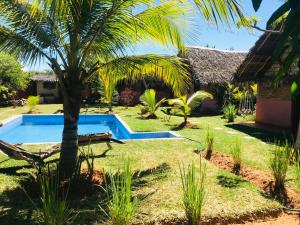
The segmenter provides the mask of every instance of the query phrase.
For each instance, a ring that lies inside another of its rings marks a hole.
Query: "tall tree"
[[[132,46],[138,42],[151,39],[164,45],[172,45],[182,50],[184,45],[178,22],[182,21],[189,10],[185,1],[179,0],[168,0],[153,6],[154,0],[44,0],[0,0],[0,49],[18,55],[24,62],[34,63],[42,59],[47,60],[50,66],[58,78],[63,97],[64,125],[60,158],[60,171],[66,177],[70,177],[77,162],[78,140],[77,132],[82,90],[85,82],[100,69],[104,66],[101,62],[96,62],[91,66],[87,66],[87,59],[92,55],[99,55],[103,58],[109,58],[115,56],[125,55],[128,47]],[[227,18],[231,17],[227,8],[233,6],[227,2],[234,2],[235,0],[222,1],[216,0],[198,0],[197,3],[215,2],[214,7],[203,6],[201,11],[207,20],[222,14]],[[173,83],[179,90],[184,91],[186,86],[184,83],[176,83],[173,79]],[[145,5],[146,9],[142,11],[135,10],[137,6]],[[169,67],[156,67],[162,70],[168,71]],[[186,76],[185,72],[182,76]]]
[[[21,65],[15,57],[10,55],[6,53],[0,53],[0,85],[2,85],[8,88],[8,89],[16,91],[17,90],[22,90],[26,88],[29,81],[29,74],[23,71],[22,65]]]

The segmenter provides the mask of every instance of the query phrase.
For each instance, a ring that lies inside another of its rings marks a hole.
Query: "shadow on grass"
[[[36,181],[33,181],[33,177],[27,178],[28,179],[23,179],[18,187],[12,189],[8,188],[0,194],[0,217],[1,225],[20,224],[25,225],[34,224],[40,224],[41,220],[41,215],[36,208],[41,208],[41,203],[39,195],[39,186]],[[75,195],[69,192],[70,203],[70,207],[75,210],[77,215],[73,223],[76,224],[94,224],[96,223],[105,224],[107,221],[108,204],[111,197],[106,190],[108,189],[111,183],[109,174],[104,174],[106,182],[102,187],[98,186],[92,193],[80,195]],[[133,189],[137,190],[151,184],[151,182],[163,179],[167,176],[167,172],[170,171],[170,166],[166,162],[156,167],[145,170],[134,171],[133,176]],[[143,191],[136,196],[140,201],[146,199],[155,193],[156,191],[143,193]],[[75,190],[79,188],[75,186]]]
[[[228,188],[235,188],[240,187],[243,183],[247,182],[246,181],[238,177],[234,177],[226,175],[219,175],[218,177],[217,175],[218,184],[223,187]]]
[[[259,128],[251,127],[246,125],[240,124],[228,124],[225,126],[239,131],[256,138],[261,140],[262,141],[267,142],[274,143],[278,141],[282,142],[286,140],[287,139],[291,142],[293,141],[291,135],[290,135],[285,132],[279,133],[273,132]]]

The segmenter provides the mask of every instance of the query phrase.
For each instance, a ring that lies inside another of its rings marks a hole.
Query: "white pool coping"
[[[120,121],[120,122],[130,134],[134,134],[145,133],[149,134],[154,133],[152,134],[159,133],[169,133],[173,135],[175,137],[169,138],[154,138],[134,139],[121,139],[120,141],[126,142],[129,141],[147,141],[166,140],[178,140],[183,138],[180,135],[173,131],[163,131],[143,132],[134,132],[128,125],[119,115],[115,114],[80,114],[80,116],[84,116],[84,115],[88,116],[107,115],[113,116]],[[16,115],[2,121],[2,124],[3,126],[8,123],[14,120],[24,116],[60,116],[64,114],[22,114],[20,115]],[[36,143],[21,143],[19,144],[26,145],[38,145],[55,144],[62,143],[60,142],[44,142],[38,143],[34,142]]]

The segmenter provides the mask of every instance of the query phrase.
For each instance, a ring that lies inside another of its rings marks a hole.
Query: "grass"
[[[163,142],[155,140],[143,141],[129,141],[124,145],[113,145],[114,149],[104,158],[95,159],[94,166],[96,170],[116,171],[124,158],[130,157],[132,169],[138,175],[133,178],[133,196],[139,199],[139,205],[134,222],[166,220],[175,220],[184,218],[184,209],[181,202],[182,198],[180,175],[178,163],[189,164],[198,157],[193,152],[200,144],[183,139],[177,140],[164,140]],[[203,207],[203,216],[210,217],[219,216],[232,216],[244,214],[258,210],[265,210],[281,207],[278,203],[264,197],[256,187],[236,176],[223,171],[207,162],[206,188],[210,190],[207,194],[206,199],[207,204]],[[199,127],[198,129],[184,129],[176,132],[181,135],[204,143],[206,136],[206,127],[210,126],[213,130],[215,138],[214,143],[214,148],[229,155],[232,146],[235,142],[233,136],[240,135],[245,149],[243,156],[243,163],[249,166],[266,171],[271,172],[268,166],[268,161],[272,154],[272,144],[265,141],[275,139],[274,134],[251,128],[242,128],[227,125],[227,121],[219,116],[210,116],[208,117],[192,117],[188,120]],[[18,223],[23,224],[34,224],[36,211],[28,212],[30,205],[23,196],[22,192],[18,193],[17,188],[31,170],[25,162],[10,160],[5,156],[0,154],[0,219],[2,224]],[[161,112],[156,113],[160,119],[148,121],[140,117],[139,113],[141,107],[126,108],[122,107],[115,107],[114,111],[119,114],[134,131],[155,131],[170,130],[183,121],[181,117],[172,116],[169,122],[168,117]],[[92,196],[75,201],[72,206],[79,211],[76,223],[87,224],[94,224],[98,222],[95,210],[101,200],[101,196]],[[0,121],[17,114],[27,113],[28,107],[12,108],[0,108]],[[56,113],[62,109],[62,105],[38,105],[36,111],[43,113]],[[97,144],[92,147],[96,154],[101,154],[107,147],[103,144]],[[107,109],[90,108],[83,109],[81,113],[96,113],[103,112]],[[296,173],[293,169],[289,169],[288,176],[289,184],[293,186]],[[37,146],[22,146],[35,152],[46,147],[39,145]],[[196,170],[200,169],[196,165]]]

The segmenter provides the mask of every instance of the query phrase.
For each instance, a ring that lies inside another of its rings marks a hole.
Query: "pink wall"
[[[292,103],[292,102],[288,100],[284,100],[268,98],[257,96],[256,111],[256,121],[260,123],[268,124],[277,126],[285,128],[291,128]]]

